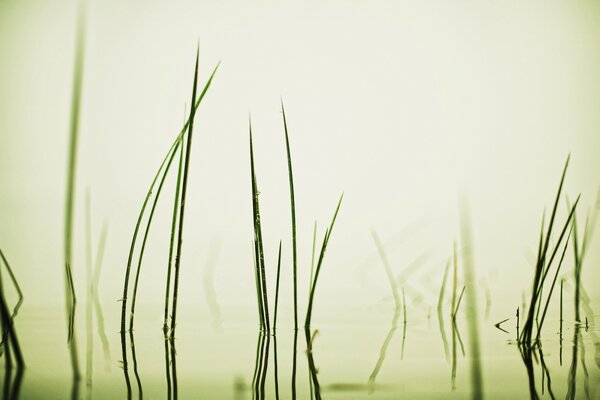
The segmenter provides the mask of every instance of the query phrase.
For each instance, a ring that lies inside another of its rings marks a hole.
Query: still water
[[[253,313],[229,314],[224,320],[212,320],[200,315],[192,308],[183,308],[174,347],[163,338],[161,315],[157,308],[141,308],[137,314],[134,335],[125,335],[128,367],[124,369],[121,336],[119,332],[118,303],[103,307],[104,322],[94,315],[91,336],[86,331],[85,317],[78,321],[77,328],[82,374],[76,397],[89,398],[206,399],[293,398],[294,389],[298,399],[321,398],[356,399],[436,399],[469,398],[471,393],[467,320],[460,312],[454,325],[445,309],[441,316],[422,307],[408,305],[406,323],[402,313],[381,305],[370,308],[320,312],[310,332],[300,328],[295,336],[291,321],[281,321],[275,335],[261,335]],[[558,317],[547,321],[541,348],[523,356],[516,343],[516,318],[512,317],[497,328],[494,321],[482,315],[479,325],[485,398],[598,398],[600,391],[600,330],[590,325],[563,322],[562,336]],[[60,308],[24,308],[16,321],[27,365],[20,387],[20,399],[65,399],[74,396],[66,340],[64,311]],[[296,338],[295,385],[293,390],[294,340]],[[16,384],[6,377],[3,389]]]

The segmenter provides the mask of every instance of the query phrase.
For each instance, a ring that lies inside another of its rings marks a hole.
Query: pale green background
[[[214,273],[214,285],[225,319],[241,311],[254,319],[255,303],[251,246],[252,234],[248,140],[248,112],[252,115],[270,284],[274,278],[277,240],[284,239],[283,319],[291,318],[291,262],[287,174],[279,98],[286,103],[295,171],[299,230],[301,306],[304,310],[314,218],[319,219],[320,236],[342,190],[346,194],[319,285],[319,306],[344,311],[377,303],[389,292],[369,231],[373,227],[389,244],[387,249],[396,273],[425,254],[424,270],[409,284],[426,294],[425,304],[434,304],[445,261],[459,235],[458,200],[462,194],[470,204],[477,273],[491,289],[494,318],[510,317],[520,303],[522,291],[528,290],[542,210],[551,206],[566,155],[573,156],[565,190],[572,198],[582,192],[580,219],[595,200],[600,178],[600,8],[595,2],[371,2],[193,1],[176,3],[89,1],[77,187],[75,272],[79,293],[83,293],[84,259],[83,200],[88,186],[92,195],[94,243],[104,219],[111,224],[100,295],[109,304],[107,318],[116,319],[129,241],[144,194],[166,150],[181,127],[190,98],[195,47],[199,39],[202,83],[219,59],[223,62],[196,120],[183,254],[181,301],[197,307],[199,315],[207,312],[202,281],[211,245],[222,243]],[[0,1],[0,242],[25,290],[26,306],[63,303],[62,225],[69,112],[74,51],[75,3],[63,1]],[[139,302],[159,304],[163,296],[171,196],[167,191],[147,253]],[[598,298],[600,248],[595,238],[584,273],[586,288]],[[572,256],[569,252],[564,272],[570,272]],[[567,206],[561,201],[561,220]]]

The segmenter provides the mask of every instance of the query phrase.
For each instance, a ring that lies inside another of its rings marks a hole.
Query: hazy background
[[[579,217],[594,203],[600,181],[600,8],[592,2],[509,2],[478,4],[474,2],[258,1],[188,1],[169,5],[143,1],[89,1],[88,5],[81,130],[77,178],[75,274],[80,294],[84,289],[84,197],[90,188],[95,249],[102,222],[110,224],[100,295],[109,305],[106,318],[117,319],[127,253],[139,207],[162,158],[181,127],[190,101],[196,43],[200,43],[200,75],[202,84],[218,61],[223,62],[196,118],[183,250],[180,300],[206,315],[204,276],[212,264],[214,288],[225,319],[241,310],[255,319],[250,172],[248,150],[248,113],[252,118],[269,279],[274,282],[277,242],[283,238],[282,295],[284,319],[291,316],[291,269],[289,197],[280,98],[285,101],[294,165],[298,217],[300,309],[304,313],[314,219],[318,219],[320,238],[342,191],[345,197],[319,282],[317,310],[329,307],[342,313],[355,306],[369,307],[391,299],[385,275],[376,256],[369,229],[375,229],[384,241],[396,274],[416,261],[422,264],[409,285],[425,294],[425,303],[433,303],[453,240],[459,238],[458,198],[465,197],[470,207],[477,274],[493,298],[492,313],[500,319],[510,316],[529,287],[542,210],[552,204],[566,155],[572,153],[565,191],[573,198],[582,193]],[[63,210],[70,98],[74,57],[75,3],[70,1],[2,1],[0,10],[0,243],[22,284],[28,308],[43,304],[63,305]],[[163,299],[172,196],[170,188],[164,194],[146,254],[139,301],[150,305]],[[584,270],[585,287],[598,299],[600,247],[595,237]],[[220,250],[211,264],[211,250],[219,244]],[[569,252],[565,273],[570,272],[572,256]],[[561,222],[567,206],[561,201]]]

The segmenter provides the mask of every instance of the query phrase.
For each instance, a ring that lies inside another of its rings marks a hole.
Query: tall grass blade
[[[199,48],[198,46],[196,57],[193,88],[192,93],[192,98],[187,139],[185,150],[185,161],[183,173],[180,204],[179,207],[179,220],[177,246],[174,268],[175,275],[174,280],[173,294],[172,311],[171,336],[174,337],[176,326],[178,295],[178,290],[183,240],[183,232],[185,211],[187,187],[189,176],[189,170],[190,158],[192,147],[193,127],[194,119],[196,112],[194,105],[196,101],[196,96],[198,75],[199,53]]]
[[[291,152],[290,148],[287,123],[283,101],[281,99],[281,107],[283,118],[285,135],[288,171],[290,194],[291,217],[292,225],[292,243],[293,265],[293,280],[294,302],[294,328],[298,330],[297,287],[297,259],[296,216],[295,203],[294,186],[292,165]]]
[[[258,280],[257,284],[259,289],[259,302],[262,306],[262,320],[261,327],[266,332],[270,332],[270,319],[269,315],[266,279],[264,255],[261,222],[257,182],[254,161],[254,156],[251,123],[249,127],[250,151],[252,190],[253,212],[254,238],[256,261],[255,267]]]

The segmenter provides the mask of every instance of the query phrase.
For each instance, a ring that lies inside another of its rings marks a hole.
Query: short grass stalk
[[[336,209],[329,227],[326,231],[324,237],[319,256],[316,268],[314,279],[311,285],[311,290],[309,298],[305,322],[305,328],[309,328],[311,323],[313,307],[314,298],[315,294],[316,286],[321,269],[323,261],[329,240],[343,199],[343,193],[338,202]]]

